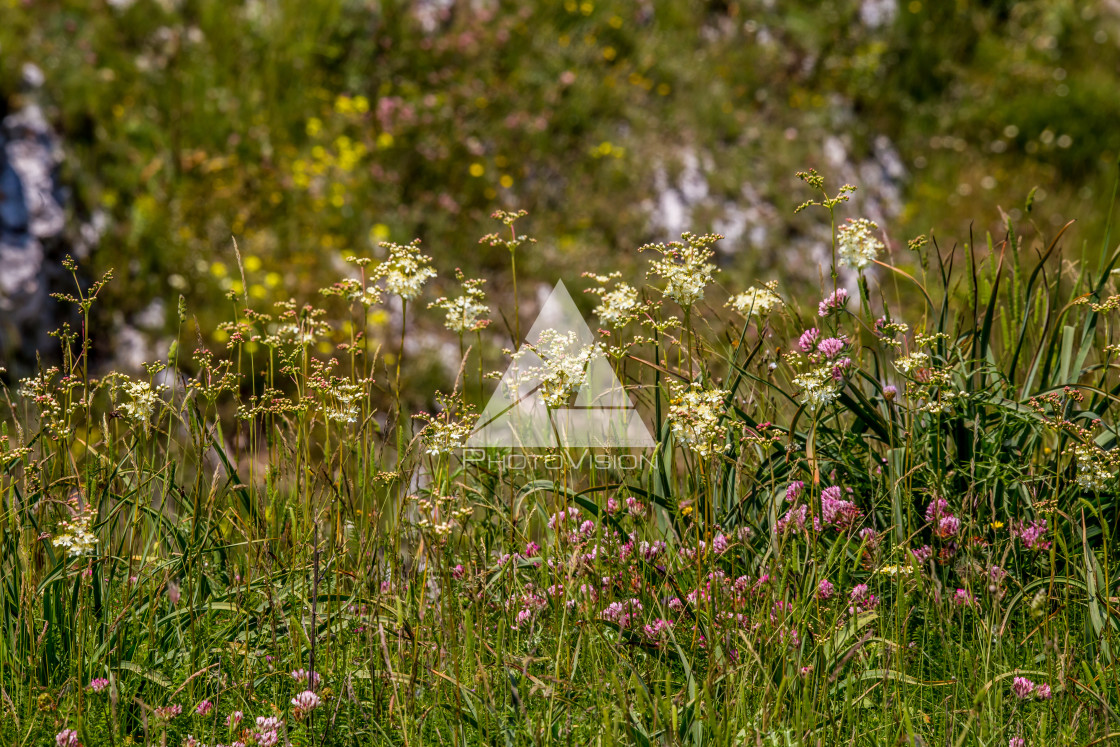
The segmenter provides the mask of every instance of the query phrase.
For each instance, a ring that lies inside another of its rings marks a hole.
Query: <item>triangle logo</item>
[[[523,345],[513,354],[513,360],[501,378],[467,442],[467,447],[545,448],[588,447],[616,448],[652,447],[655,443],[606,357],[605,352],[580,314],[562,281],[557,284],[544,304]]]

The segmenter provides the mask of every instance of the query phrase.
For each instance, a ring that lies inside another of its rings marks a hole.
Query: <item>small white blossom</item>
[[[664,279],[665,285],[662,291],[664,295],[674,300],[683,307],[687,308],[703,297],[705,289],[713,280],[713,274],[719,269],[709,261],[713,255],[710,246],[723,237],[717,234],[709,234],[698,236],[686,231],[682,236],[683,242],[671,242],[667,244],[652,244],[641,247],[640,251],[653,248],[661,254],[662,258],[654,261],[651,272]]]
[[[419,240],[415,240],[408,245],[404,246],[384,241],[379,245],[388,250],[389,256],[377,269],[377,275],[384,279],[387,291],[407,301],[418,296],[425,282],[436,276],[436,272],[431,266],[431,259],[419,251]]]
[[[826,365],[805,372],[795,377],[792,382],[800,388],[803,403],[812,411],[822,408],[837,398],[841,391],[841,382],[836,378],[834,366]]]
[[[727,429],[722,421],[728,391],[720,389],[706,389],[698,382],[693,382],[687,387],[671,382],[672,395],[668,416],[674,435],[700,456],[705,457],[720,451],[726,437]]]
[[[773,291],[772,283],[764,288],[755,286],[731,298],[726,305],[733,308],[743,316],[765,317],[776,307],[782,304],[781,298]]]
[[[878,225],[868,219],[850,219],[838,229],[838,244],[839,264],[861,270],[870,265],[878,257],[879,253],[885,250],[885,245],[872,232],[878,230]]]

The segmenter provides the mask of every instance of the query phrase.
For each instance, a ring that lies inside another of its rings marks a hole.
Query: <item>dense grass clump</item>
[[[619,452],[463,450],[491,386],[494,345],[534,348],[550,405],[574,397],[587,351],[557,349],[554,336],[523,341],[533,309],[490,310],[482,282],[463,279],[462,296],[435,299],[427,288],[436,267],[417,244],[383,246],[380,260],[355,256],[350,274],[322,292],[321,306],[283,302],[266,311],[236,292],[220,351],[180,301],[178,341],[140,377],[88,370],[92,328],[58,331],[65,359],[5,390],[0,447],[0,741],[9,744],[666,744],[887,744],[1078,745],[1104,742],[1120,730],[1116,548],[1111,536],[1120,508],[1116,405],[1120,388],[1116,249],[1070,257],[1063,228],[1050,238],[1009,225],[1005,238],[947,249],[924,237],[903,244],[874,223],[845,215],[848,186],[833,195],[814,172],[800,175],[835,230],[819,296],[794,299],[776,281],[723,291],[711,256],[716,234],[648,246],[649,278],[593,277],[588,283],[604,353],[655,436],[653,449]],[[410,325],[425,315],[446,321],[454,383],[429,412],[408,411]],[[501,229],[482,242],[508,250],[512,272],[529,243],[522,214],[497,213]],[[374,316],[389,313],[400,342],[384,347],[366,337]],[[103,282],[68,297],[87,320]]]

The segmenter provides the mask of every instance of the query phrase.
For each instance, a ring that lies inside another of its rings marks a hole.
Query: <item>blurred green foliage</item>
[[[454,266],[487,278],[498,297],[510,292],[505,252],[477,243],[496,207],[529,209],[529,232],[558,238],[527,255],[523,272],[549,281],[585,270],[641,270],[631,250],[658,235],[650,216],[660,170],[674,175],[685,150],[700,154],[712,199],[690,215],[694,231],[711,230],[723,204],[741,202],[745,183],[773,211],[761,248],[740,239],[723,261],[736,279],[787,272],[789,242],[806,229],[792,224],[792,207],[803,198],[791,174],[810,165],[829,173],[822,143],[838,136],[855,162],[868,157],[877,136],[889,137],[907,170],[898,221],[884,228],[896,245],[933,227],[950,240],[989,230],[1001,233],[998,206],[1012,213],[1033,186],[1041,186],[1032,217],[1046,230],[1075,216],[1088,222],[1083,237],[1099,232],[1119,148],[1117,72],[1120,19],[1110,3],[1068,1],[883,3],[744,0],[697,2],[681,0],[452,3],[334,0],[226,3],[209,0],[4,2],[0,36],[0,92],[9,103],[18,100],[20,66],[32,61],[45,71],[48,112],[65,139],[67,180],[76,188],[79,210],[105,209],[113,218],[89,274],[114,266],[120,279],[104,307],[133,314],[153,298],[184,295],[206,331],[226,314],[222,293],[243,290],[229,236],[240,241],[250,299],[264,307],[294,291],[308,298],[345,272],[345,256],[376,253],[376,240],[422,238],[447,281]],[[877,21],[868,11],[894,7]]]

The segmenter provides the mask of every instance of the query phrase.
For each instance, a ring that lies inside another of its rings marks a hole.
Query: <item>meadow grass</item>
[[[888,248],[880,227],[846,218],[847,186],[834,194],[810,171],[804,208],[827,211],[835,238],[819,296],[794,299],[774,282],[726,293],[715,282],[711,234],[648,247],[651,273],[643,284],[605,276],[589,280],[603,347],[658,442],[633,468],[572,451],[567,459],[508,460],[514,449],[466,460],[463,445],[501,359],[479,359],[483,343],[518,346],[520,331],[498,340],[481,284],[468,281],[457,299],[427,297],[432,262],[415,245],[385,245],[382,259],[354,258],[352,274],[323,292],[319,306],[282,303],[264,312],[245,294],[232,293],[227,348],[211,352],[181,300],[177,343],[142,376],[89,370],[92,328],[61,329],[63,360],[5,389],[0,441],[0,739],[10,745],[241,744],[1085,745],[1106,743],[1120,733],[1116,562],[1118,341],[1117,249],[1069,254],[1064,228],[1049,237],[1008,224],[1004,238],[946,248],[924,237]],[[443,314],[460,355],[453,384],[430,413],[409,412],[401,363],[413,318]],[[507,247],[515,275],[526,215],[499,213],[500,230],[482,241]],[[544,378],[559,401],[573,393],[565,358],[542,351]],[[392,308],[400,336],[396,349],[370,342],[370,317]],[[104,285],[100,281],[67,297],[86,321]],[[511,329],[528,329],[527,309],[516,308]]]

